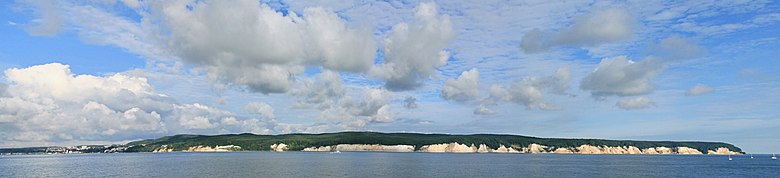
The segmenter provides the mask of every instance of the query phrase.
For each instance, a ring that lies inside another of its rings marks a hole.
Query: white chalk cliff
[[[364,151],[371,152],[414,152],[415,147],[411,145],[390,145],[368,144],[341,144],[333,146],[328,146],[314,147],[304,148],[303,151],[323,152],[336,151],[347,151],[360,152]]]
[[[708,152],[707,154],[723,155],[734,154],[740,154],[742,153],[730,151],[729,149],[724,147],[720,147],[715,150],[710,150],[706,151]]]
[[[274,144],[270,146],[271,150],[271,151],[278,152],[283,152],[288,150],[288,145],[287,145],[283,143],[278,143],[280,144]]]
[[[198,146],[189,147],[187,150],[183,150],[182,152],[226,152],[237,151],[241,150],[241,147],[239,146],[232,145],[220,146],[218,145],[214,147],[200,145]]]
[[[491,148],[485,144],[480,144],[477,146],[473,144],[468,145],[455,142],[451,143],[435,144],[421,146],[417,152],[444,153],[544,153],[567,154],[704,154],[696,149],[688,147],[676,147],[672,148],[666,147],[654,147],[642,149],[635,146],[604,146],[583,145],[576,147],[552,147],[534,143],[524,147],[519,145],[512,145],[509,147],[502,145],[495,149]],[[313,147],[306,148],[302,151],[326,152],[331,151],[365,151],[388,152],[414,152],[416,147],[409,145],[381,145],[375,144],[371,145],[363,144],[338,144],[340,145]],[[739,154],[741,153],[730,151],[728,148],[722,147],[715,150],[708,150],[707,154]]]

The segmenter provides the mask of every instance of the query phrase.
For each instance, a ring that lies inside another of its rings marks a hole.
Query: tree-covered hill
[[[665,147],[674,148],[683,146],[693,148],[705,153],[709,150],[715,150],[720,147],[724,147],[736,152],[741,152],[740,148],[728,143],[718,142],[691,142],[657,141],[614,140],[594,139],[576,139],[542,138],[514,135],[490,134],[457,135],[443,134],[399,133],[357,132],[339,132],[340,133],[304,134],[264,135],[247,134],[207,135],[180,135],[168,136],[156,139],[151,139],[132,142],[127,144],[129,152],[149,152],[166,145],[176,151],[184,150],[190,147],[202,145],[208,146],[227,145],[234,145],[239,146],[245,151],[255,151],[270,150],[270,145],[281,143],[287,144],[290,150],[301,150],[307,147],[327,146],[341,144],[371,144],[394,145],[413,145],[417,149],[424,145],[458,142],[464,144],[485,144],[492,148],[496,148],[500,145],[512,145],[524,147],[533,143],[549,146],[556,148],[576,147],[586,144],[596,146],[635,146],[641,149],[656,147]]]

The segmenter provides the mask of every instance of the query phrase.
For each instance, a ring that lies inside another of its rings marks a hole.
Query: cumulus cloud
[[[478,115],[492,115],[496,113],[494,110],[488,108],[483,105],[479,105],[473,112],[473,114]]]
[[[420,80],[427,79],[434,74],[436,68],[444,65],[449,57],[449,53],[443,48],[455,37],[456,33],[448,15],[439,16],[436,5],[432,3],[422,3],[417,6],[415,15],[417,22],[412,24],[402,23],[393,26],[392,31],[384,40],[382,51],[384,55],[385,63],[372,70],[372,74],[386,81],[385,87],[391,90],[410,90],[420,86]]]
[[[0,83],[0,96],[4,96],[5,94],[6,89],[7,91],[8,85],[4,83]]]
[[[706,50],[697,44],[693,43],[688,40],[678,36],[672,36],[662,40],[657,44],[650,46],[651,51],[657,56],[665,61],[673,62],[696,58],[704,56],[706,54]]]
[[[417,103],[416,102],[417,99],[416,98],[411,96],[407,96],[404,100],[404,107],[410,109],[414,109],[418,107]]]
[[[539,88],[531,85],[520,83],[516,83],[511,85],[508,89],[502,87],[498,85],[491,85],[489,100],[494,100],[489,103],[494,103],[498,101],[506,101],[515,103],[524,106],[528,109],[532,109],[553,110],[557,109],[557,106],[544,102],[544,95]]]
[[[516,104],[522,105],[529,109],[554,110],[561,109],[556,105],[545,102],[542,90],[547,90],[554,94],[566,95],[566,92],[570,78],[568,69],[564,68],[559,68],[554,75],[543,77],[527,77],[513,83],[508,87],[493,84],[489,90],[490,96],[482,101],[483,105],[481,105],[484,111],[484,105],[494,105],[503,102],[512,102]]]
[[[686,89],[685,95],[688,96],[693,96],[702,95],[713,91],[714,90],[710,87],[706,85],[699,84],[687,90]]]
[[[480,75],[478,70],[475,67],[470,70],[462,72],[460,76],[455,79],[448,79],[443,87],[441,95],[444,99],[452,100],[462,102],[471,100],[475,99],[479,97],[479,79]]]
[[[229,112],[197,103],[179,103],[166,95],[156,92],[149,84],[146,78],[130,76],[121,73],[104,76],[84,75],[74,75],[66,64],[53,63],[22,68],[13,68],[5,70],[4,74],[9,83],[3,95],[0,95],[0,129],[0,134],[5,135],[0,139],[0,143],[41,144],[69,141],[115,141],[133,139],[143,136],[158,136],[179,132],[203,133],[226,129],[235,132],[261,131],[273,126],[261,120],[248,118],[240,118]],[[232,129],[221,123],[236,124]]]
[[[629,13],[627,9],[621,8],[612,8],[608,9],[596,10],[577,19],[572,26],[557,32],[545,32],[538,29],[534,29],[525,34],[522,39],[520,47],[527,53],[533,53],[543,51],[552,47],[564,45],[582,45],[587,46],[596,45],[609,42],[615,42],[629,38],[634,33],[634,28],[635,18]]]
[[[372,66],[377,45],[369,29],[350,29],[344,20],[334,13],[320,8],[306,8],[302,16],[292,13],[285,15],[258,1],[245,0],[232,2],[220,1],[180,1],[155,3],[149,16],[144,17],[144,22],[160,22],[161,31],[167,31],[170,36],[165,43],[178,54],[184,62],[202,67],[219,81],[230,84],[247,85],[251,91],[266,93],[284,93],[293,85],[293,76],[301,73],[303,65],[319,65],[331,70],[359,72],[366,71]],[[224,28],[237,26],[243,28]]]
[[[231,1],[150,1],[122,0],[123,5],[134,9],[139,14],[139,19],[129,19],[111,13],[114,7],[88,2],[80,3],[60,1],[58,5],[29,1],[37,12],[48,12],[36,14],[42,19],[54,19],[44,24],[57,24],[54,17],[60,17],[61,25],[50,25],[55,27],[64,26],[76,32],[83,40],[91,43],[115,45],[153,60],[181,62],[207,74],[211,80],[222,86],[232,86],[249,91],[267,94],[288,92],[296,83],[295,79],[307,66],[318,67],[338,72],[367,73],[371,76],[384,80],[389,90],[410,90],[419,86],[421,81],[435,75],[435,68],[445,65],[450,53],[443,49],[454,37],[456,33],[448,15],[439,15],[435,3],[421,3],[415,10],[415,21],[411,23],[400,22],[392,28],[385,38],[377,42],[371,28],[355,27],[332,11],[317,7],[306,8],[300,11],[280,12],[263,2],[250,0]],[[383,62],[378,66],[373,65],[379,43],[381,43]],[[114,22],[107,25],[106,21]]]
[[[393,122],[394,118],[390,108],[389,102],[391,95],[388,91],[381,89],[368,89],[364,91],[362,99],[356,100],[349,96],[342,98],[336,106],[323,110],[320,114],[320,118],[322,119],[336,122],[339,126],[345,129],[357,129],[362,128],[368,124],[375,123],[384,123]]]
[[[270,105],[266,103],[260,102],[251,102],[247,104],[246,104],[244,108],[244,111],[248,113],[260,115],[266,118],[275,118],[274,112],[274,108]]]
[[[296,105],[300,108],[308,108],[313,105],[321,109],[325,109],[329,108],[342,97],[346,94],[345,93],[340,75],[336,72],[325,70],[312,80],[307,80],[303,82],[303,87],[290,91],[291,94],[297,97],[297,101]]]
[[[626,99],[621,100],[616,103],[616,106],[622,109],[627,110],[634,110],[647,108],[652,106],[656,104],[648,98],[643,96],[639,97]]]
[[[213,81],[244,88],[250,91],[264,93],[285,93],[294,83],[294,76],[302,73],[304,66],[321,66],[328,70],[355,72],[366,72],[372,67],[377,49],[377,43],[370,28],[352,28],[334,12],[314,7],[304,9],[301,15],[292,12],[284,14],[259,1],[248,0],[232,1],[146,1],[124,0],[124,5],[135,9],[140,17],[137,21],[111,14],[112,7],[90,2],[79,3],[64,1],[25,1],[30,4],[39,20],[35,20],[29,31],[34,34],[53,35],[63,26],[73,29],[84,41],[99,44],[111,44],[154,60],[178,60],[206,72]]]
[[[638,62],[631,61],[625,56],[617,56],[619,57],[607,58],[602,59],[596,69],[585,77],[581,82],[580,88],[591,92],[592,96],[599,98],[612,95],[623,96],[633,96],[647,94],[653,91],[656,88],[652,82],[655,78],[663,69],[663,65],[659,59],[650,57]]]

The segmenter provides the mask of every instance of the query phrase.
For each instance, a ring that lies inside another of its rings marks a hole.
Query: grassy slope
[[[641,149],[662,146],[672,148],[682,146],[694,148],[705,153],[709,150],[714,150],[720,147],[726,147],[733,151],[741,151],[741,149],[731,144],[719,142],[687,142],[653,141],[614,140],[592,139],[571,139],[541,138],[513,135],[482,134],[466,135],[399,133],[352,132],[341,132],[339,133],[305,134],[265,135],[243,134],[215,135],[211,136],[199,135],[177,135],[139,141],[129,143],[128,145],[135,145],[127,151],[140,152],[148,152],[165,145],[172,146],[176,151],[199,145],[215,146],[220,145],[234,145],[241,146],[243,150],[252,151],[269,150],[271,144],[284,143],[289,145],[290,150],[301,150],[306,147],[342,144],[372,144],[395,145],[400,144],[413,145],[418,149],[424,145],[456,142],[466,144],[485,144],[492,148],[496,148],[501,144],[526,146],[532,143],[556,147],[575,147],[585,144],[599,146],[603,145],[612,146],[636,146]]]

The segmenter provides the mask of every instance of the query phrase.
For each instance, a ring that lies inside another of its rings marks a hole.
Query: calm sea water
[[[146,153],[49,155],[0,156],[0,177],[478,177],[670,177],[780,177],[780,160],[771,160],[769,155],[755,155],[755,159],[745,156],[734,156],[734,161],[728,161],[726,156],[692,155],[569,155],[547,154],[482,154],[384,153],[346,152],[339,154],[300,152],[275,153],[271,152],[234,152],[230,153]]]

